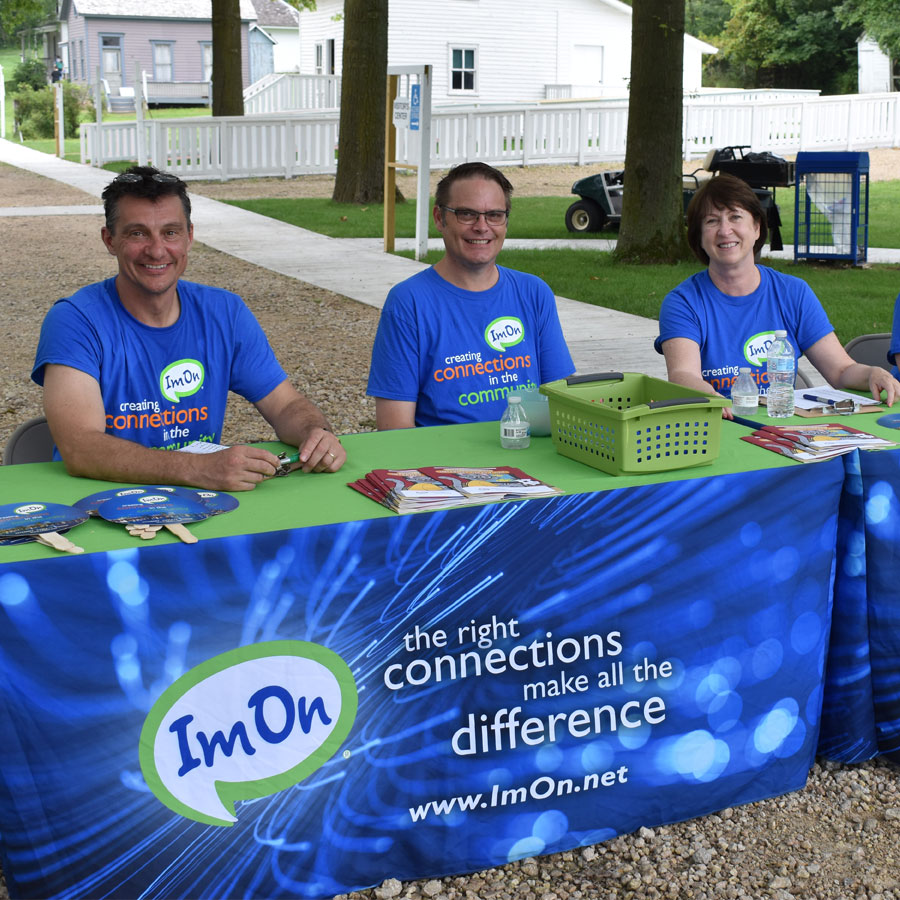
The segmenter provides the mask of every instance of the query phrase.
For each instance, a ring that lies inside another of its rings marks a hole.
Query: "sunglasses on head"
[[[137,173],[126,172],[117,176],[114,180],[115,182],[132,183],[138,183],[148,179],[162,184],[171,184],[180,182],[179,177],[173,174],[160,172],[149,175],[144,175]]]

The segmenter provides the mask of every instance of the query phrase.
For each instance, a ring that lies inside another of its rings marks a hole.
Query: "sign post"
[[[430,204],[431,97],[432,66],[388,67],[386,114],[384,200],[384,252],[394,251],[395,229],[396,169],[417,169],[415,259],[422,259],[427,253]],[[405,156],[410,157],[413,145],[418,147],[418,163],[397,160],[397,134],[398,130],[406,131]]]
[[[56,155],[60,158],[65,158],[65,132],[64,109],[64,99],[63,86],[62,82],[57,82],[53,85],[54,111],[54,131],[56,150]]]

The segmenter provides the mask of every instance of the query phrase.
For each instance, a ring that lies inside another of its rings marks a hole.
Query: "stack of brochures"
[[[497,501],[559,495],[562,491],[513,467],[467,467],[432,466],[415,469],[379,469],[371,471],[364,478],[347,485],[399,514],[471,505]]]
[[[878,449],[898,446],[893,442],[842,424],[821,423],[784,426],[767,425],[740,439],[803,462],[817,461],[850,452],[855,449]]]

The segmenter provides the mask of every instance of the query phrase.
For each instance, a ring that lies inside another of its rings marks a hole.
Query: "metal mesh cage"
[[[868,232],[869,161],[867,153],[837,153],[815,152],[798,154],[796,163],[795,258],[846,259],[858,265],[867,260]]]

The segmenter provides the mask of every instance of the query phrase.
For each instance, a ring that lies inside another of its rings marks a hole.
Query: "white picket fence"
[[[252,85],[244,91],[244,115],[282,114],[288,111],[301,111],[331,109],[337,109],[340,105],[341,76],[305,75],[294,73],[282,73],[269,75]]]
[[[141,160],[186,178],[226,179],[255,176],[289,176],[336,172],[339,114],[336,109],[236,117],[145,121],[140,149],[136,123],[81,125],[81,161],[95,164],[118,159]],[[434,108],[432,118],[431,168],[442,169],[471,159],[501,166],[570,163],[581,165],[598,162],[624,160],[627,123],[627,101],[606,101],[471,107],[451,106]],[[683,151],[685,160],[699,157],[715,146],[742,145],[788,156],[802,150],[848,150],[900,146],[900,93],[735,101],[687,99],[684,106]],[[415,165],[418,159],[408,132],[398,132],[398,159]]]

